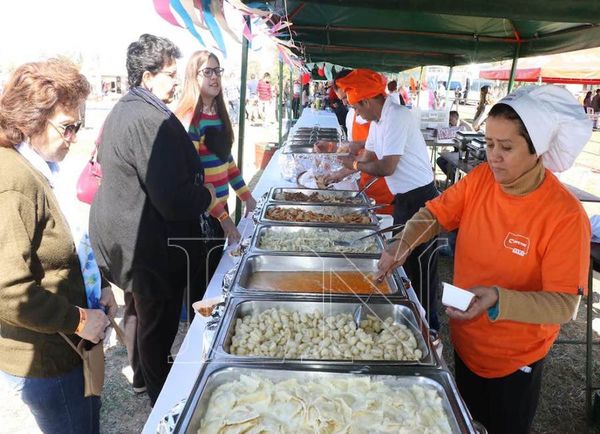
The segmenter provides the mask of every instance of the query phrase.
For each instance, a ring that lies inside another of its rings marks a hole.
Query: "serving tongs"
[[[369,181],[366,185],[355,194],[354,198],[356,198],[365,191],[373,185],[380,177],[375,177]]]
[[[355,308],[353,315],[353,320],[357,328],[359,328],[364,316],[363,304],[362,300],[359,305]],[[375,292],[376,291],[372,291],[369,295],[364,303],[365,306],[367,306],[370,300],[370,299]]]
[[[333,240],[334,245],[339,246],[348,247],[367,238],[380,234],[386,233],[394,230],[403,228],[405,224],[396,224],[398,225],[393,225],[376,231],[361,237],[355,239],[350,241],[342,240]],[[382,207],[379,204],[378,207]],[[382,206],[387,206],[386,204]]]

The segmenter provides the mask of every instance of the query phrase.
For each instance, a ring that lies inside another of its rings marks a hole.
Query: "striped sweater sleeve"
[[[245,183],[242,176],[240,171],[235,162],[232,156],[230,154],[228,161],[228,176],[229,182],[232,187],[241,201],[246,201],[250,198],[251,194],[249,189]]]

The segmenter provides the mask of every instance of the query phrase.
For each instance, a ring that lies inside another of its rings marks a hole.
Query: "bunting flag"
[[[246,21],[244,21],[244,26],[242,34],[247,39],[249,43],[252,43],[252,41],[254,37],[251,30]]]
[[[237,0],[227,0],[227,2],[240,12],[245,15],[251,15],[259,17],[269,17],[273,14],[269,11],[265,11],[259,8],[266,6],[262,3],[251,3],[247,5],[242,2],[243,1]]]
[[[324,69],[326,79],[330,81],[333,80],[334,75],[333,70],[334,72],[334,68],[332,64],[328,63],[326,63]]]
[[[177,26],[186,28],[200,43],[201,45],[206,46],[206,45],[203,39],[196,29],[194,21],[192,17],[183,5],[180,0],[153,0],[155,9],[161,17],[170,23]],[[184,25],[182,26],[172,13],[171,9],[179,16]]]
[[[219,0],[201,0],[201,3],[204,21],[207,25],[210,32],[214,39],[217,44],[217,48],[226,56],[226,48],[218,22],[214,15],[211,7],[211,3],[219,3]],[[170,0],[173,1],[179,1],[177,0]]]
[[[170,24],[187,29],[203,46],[210,49],[214,48],[220,51],[226,58],[227,52],[223,33],[227,33],[236,42],[241,42],[239,35],[240,31],[234,32],[227,21],[225,14],[225,2],[241,16],[251,17],[249,26],[244,19],[240,25],[242,36],[251,43],[258,36],[264,36],[269,43],[274,45],[277,49],[280,59],[290,67],[303,68],[303,63],[296,53],[300,51],[294,43],[290,27],[292,23],[268,10],[270,6],[264,3],[255,3],[245,4],[240,0],[153,0],[154,7],[157,13]],[[253,50],[259,50],[263,44],[258,44]]]
[[[223,0],[213,1],[209,0],[210,4],[210,8],[215,20],[219,23],[220,27],[232,37],[232,39],[238,43],[241,43],[241,41],[236,33],[232,31],[227,22],[225,16],[223,4]]]
[[[170,9],[170,5],[168,0],[153,0],[155,10],[161,17],[171,24],[180,27],[182,27],[173,15]]]

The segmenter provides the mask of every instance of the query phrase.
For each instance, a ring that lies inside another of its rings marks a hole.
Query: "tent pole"
[[[520,47],[520,43],[517,43],[515,47],[515,52],[512,63],[511,69],[508,86],[508,94],[510,93],[513,87],[515,79],[517,67],[518,57],[519,59]]]
[[[283,118],[282,120],[283,114],[283,63],[280,59],[279,64],[279,83],[278,106],[278,143],[280,147],[282,144],[282,134]]]
[[[448,92],[451,86],[451,81],[453,73],[453,66],[450,66],[446,89],[445,100],[445,106],[447,110],[448,108]]]
[[[238,131],[238,142],[237,165],[242,175],[243,173],[243,157],[244,145],[245,123],[246,100],[247,78],[248,61],[249,41],[244,37],[242,37],[242,55],[240,89],[240,105]],[[242,205],[240,199],[236,196],[235,221],[236,225],[241,220],[241,207]],[[251,25],[249,16],[245,16],[246,25],[250,28]]]
[[[422,65],[420,68],[419,79],[417,85],[418,86],[417,91],[417,108],[421,107],[420,106],[420,101],[422,85],[423,73],[424,68]]]
[[[292,124],[293,112],[293,95],[294,97],[293,91],[294,87],[293,78],[293,70],[291,66],[289,66],[289,76],[290,84],[289,93],[289,97],[288,99],[290,104],[289,105],[288,125],[288,129],[290,128]]]

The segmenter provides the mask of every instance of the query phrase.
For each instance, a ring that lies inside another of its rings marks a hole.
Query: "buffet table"
[[[143,433],[154,434],[161,419],[177,404],[190,396],[204,364],[202,360],[203,350],[207,344],[204,340],[204,335],[207,324],[210,319],[197,314],[190,326],[174,361],[169,375],[160,395],[143,429]],[[264,171],[253,191],[254,198],[259,199],[273,187],[294,188],[298,184],[281,179],[280,156],[281,151],[277,151]],[[224,253],[216,271],[206,290],[205,299],[220,297],[222,293],[222,284],[224,276],[235,266],[239,258],[233,258],[228,248]],[[338,128],[337,120],[332,113],[320,112],[311,109],[305,111],[294,129],[310,127],[317,125],[323,128]],[[238,226],[243,238],[251,236],[254,230],[254,223],[251,217],[245,217],[240,222]],[[405,288],[406,295],[418,308],[418,312],[424,320],[424,311],[420,305],[412,288]],[[450,380],[445,377],[441,380],[447,387],[452,388]],[[433,361],[438,360],[430,353],[429,358]],[[405,277],[404,272],[400,271],[399,276]],[[426,321],[422,326],[426,328]]]
[[[203,335],[208,319],[197,314],[192,322],[174,362],[169,375],[160,395],[144,427],[143,433],[154,434],[161,418],[176,404],[181,400],[187,398],[202,367]],[[296,187],[296,184],[282,179],[279,172],[279,150],[270,161],[253,191],[253,197],[258,198],[275,186],[286,187]],[[212,279],[207,288],[204,299],[217,297],[221,296],[223,276],[235,265],[233,256],[225,252]],[[245,216],[238,225],[240,232],[244,238],[252,234],[255,227],[251,218]]]
[[[187,398],[202,367],[203,335],[208,319],[200,315],[196,315],[189,328],[179,351],[173,363],[170,373],[159,397],[144,427],[143,433],[152,434],[156,433],[156,428],[161,418],[170,411],[173,406],[183,399]],[[296,183],[286,181],[281,178],[279,164],[279,151],[277,151],[260,178],[253,191],[254,197],[258,198],[269,191],[271,187],[297,187]],[[222,292],[222,282],[224,275],[235,266],[234,258],[226,251],[223,256],[214,275],[207,288],[204,299],[219,297]],[[254,229],[254,223],[250,217],[245,217],[240,222],[238,227],[243,238],[250,236]],[[408,296],[414,302],[418,301],[415,292],[410,290]]]

